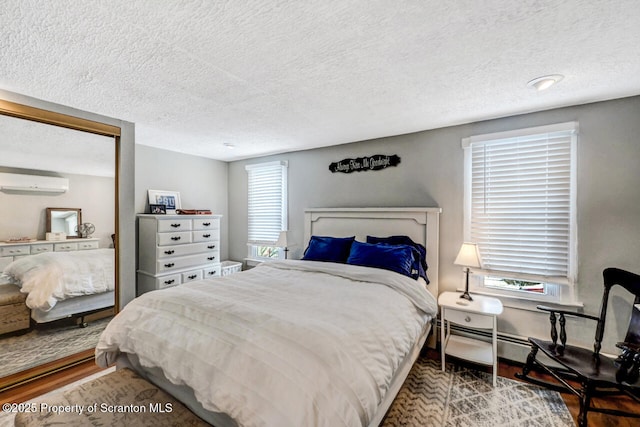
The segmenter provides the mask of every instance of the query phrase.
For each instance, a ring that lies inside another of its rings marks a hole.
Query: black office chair
[[[638,379],[640,372],[640,276],[617,268],[608,268],[603,271],[604,281],[604,290],[599,317],[550,307],[538,306],[539,309],[550,313],[551,329],[551,342],[529,337],[531,349],[521,374],[516,374],[517,378],[562,392],[571,392],[580,398],[580,407],[578,422],[579,427],[587,427],[587,412],[598,412],[616,416],[640,418],[640,405],[634,412],[618,409],[596,407],[592,406],[592,398],[612,396],[624,394],[640,404],[640,383]],[[624,341],[617,344],[622,351],[621,355],[616,359],[600,354],[606,319],[608,299],[611,288],[617,284],[635,295],[629,327]],[[593,350],[567,344],[566,315],[597,321]],[[534,368],[538,368],[554,377],[558,382],[545,381],[528,375]],[[548,364],[536,358],[539,350],[554,363]],[[560,325],[559,343],[556,322]]]

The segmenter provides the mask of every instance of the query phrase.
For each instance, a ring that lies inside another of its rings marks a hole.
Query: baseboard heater
[[[530,344],[528,338],[510,334],[497,332],[498,348],[498,357],[521,363],[525,363],[526,357],[530,350]],[[469,328],[456,324],[451,323],[450,328],[453,333],[471,338],[484,340],[490,342],[492,337],[491,331],[480,330]],[[441,327],[441,321],[439,318],[437,322],[438,328],[438,340],[440,336],[439,332]]]

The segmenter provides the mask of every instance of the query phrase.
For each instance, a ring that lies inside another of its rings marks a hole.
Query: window
[[[563,302],[573,302],[576,264],[575,186],[576,174],[575,156],[577,140],[577,123],[573,122],[495,134],[474,136],[463,140],[465,159],[465,239],[478,244],[483,263],[482,271],[475,275],[475,285],[490,293],[540,300]]]
[[[287,161],[277,161],[266,163],[247,165],[246,169],[248,174],[248,257],[255,259],[272,259],[285,258],[282,249],[274,246],[281,231],[287,230]]]

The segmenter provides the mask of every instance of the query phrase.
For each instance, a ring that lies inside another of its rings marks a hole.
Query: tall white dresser
[[[174,286],[192,281],[221,275],[220,252],[220,223],[221,215],[159,215],[139,214],[138,218],[139,234],[137,294]]]

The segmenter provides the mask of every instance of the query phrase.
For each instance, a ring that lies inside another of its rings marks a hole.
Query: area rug
[[[497,387],[492,387],[492,374],[453,365],[448,363],[446,372],[441,371],[440,361],[421,357],[417,360],[382,424],[383,427],[477,426],[498,427],[515,426],[520,427],[529,426],[554,427],[575,426],[572,417],[559,393],[526,383],[501,377],[497,377]]]
[[[2,377],[71,355],[95,347],[100,335],[111,318],[106,318],[90,322],[86,328],[82,328],[76,325],[62,322],[56,323],[52,326],[38,327],[22,335],[4,337],[0,338],[0,345],[2,349],[0,353],[0,377]]]

